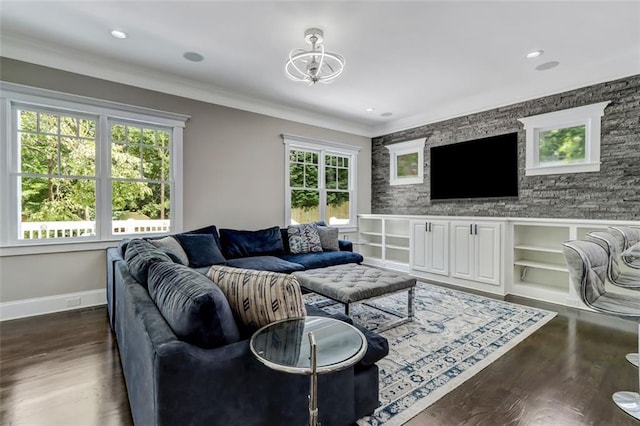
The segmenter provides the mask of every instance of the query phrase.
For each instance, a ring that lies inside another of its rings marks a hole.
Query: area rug
[[[389,355],[377,363],[380,370],[380,406],[372,416],[360,419],[358,425],[401,425],[479,372],[553,318],[556,313],[475,295],[438,286],[419,282],[416,288],[416,317],[413,322],[401,325],[380,333],[388,339],[390,350]],[[356,304],[350,309],[355,320],[370,329],[394,320],[393,316],[361,304]],[[407,297],[406,292],[375,300],[377,305],[406,312]],[[315,294],[306,294],[304,302],[313,304],[328,312],[343,312],[343,307]]]

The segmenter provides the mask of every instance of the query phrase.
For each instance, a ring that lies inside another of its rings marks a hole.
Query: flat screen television
[[[430,148],[430,183],[432,200],[442,200],[483,198],[518,197],[518,174],[517,133],[506,134],[452,144],[434,147]]]

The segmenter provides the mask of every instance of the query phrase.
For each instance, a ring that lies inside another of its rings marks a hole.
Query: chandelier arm
[[[319,80],[321,78],[322,68],[324,61],[325,54],[324,47],[321,43],[320,46],[321,52],[320,61],[318,67],[318,71],[316,76]]]
[[[292,50],[289,55],[289,62],[295,69],[299,74],[306,77],[306,74],[298,68],[292,55],[292,52],[293,54],[294,50]],[[306,81],[307,79],[308,78],[303,78],[299,80],[302,81]]]

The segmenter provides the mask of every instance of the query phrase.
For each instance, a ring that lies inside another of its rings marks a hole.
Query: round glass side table
[[[250,348],[255,357],[266,366],[275,370],[293,374],[310,375],[309,410],[309,424],[313,426],[317,425],[318,419],[317,394],[317,375],[338,371],[357,363],[365,354],[367,347],[366,339],[362,333],[350,324],[331,318],[310,316],[305,318],[283,320],[265,326],[256,331],[253,335],[250,342]]]

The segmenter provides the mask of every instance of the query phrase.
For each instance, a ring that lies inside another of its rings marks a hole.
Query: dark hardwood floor
[[[637,350],[638,341],[635,323],[573,309],[510,297],[510,301],[538,306],[559,312],[558,316],[491,365],[411,420],[406,425],[638,425],[635,421],[617,408],[610,399],[615,390],[638,390],[638,371],[625,361],[624,354]],[[132,425],[116,344],[109,328],[105,308],[63,313],[0,323],[0,425]]]

